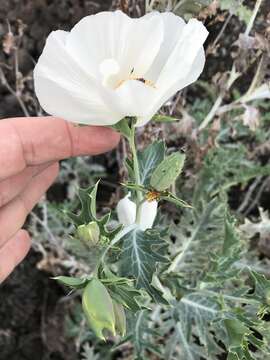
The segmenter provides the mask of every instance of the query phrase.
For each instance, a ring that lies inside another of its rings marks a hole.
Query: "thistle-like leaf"
[[[138,152],[138,158],[140,173],[140,183],[146,187],[149,187],[150,183],[150,179],[155,168],[164,160],[165,156],[165,143],[162,141],[155,141],[143,150]]]
[[[80,188],[78,192],[78,196],[81,204],[81,209],[78,215],[71,212],[66,212],[66,214],[73,223],[77,227],[81,225],[85,225],[93,221],[95,221],[98,225],[100,230],[100,234],[107,238],[111,239],[121,230],[122,226],[119,226],[112,230],[108,230],[108,224],[110,220],[111,213],[109,212],[100,218],[97,217],[96,204],[96,200],[99,180],[95,185],[85,189]]]
[[[106,285],[109,290],[111,295],[114,300],[128,309],[133,312],[135,312],[139,310],[143,307],[140,303],[140,299],[142,299],[144,295],[141,290],[136,289],[133,285],[134,281],[130,279],[124,277],[120,277],[111,272],[107,267],[99,268],[99,276],[102,282]]]
[[[132,343],[134,347],[134,359],[139,360],[149,360],[149,353],[155,354],[160,360],[164,358],[159,345],[153,342],[155,338],[159,338],[161,335],[158,331],[153,328],[153,323],[151,319],[147,310],[143,310],[136,313],[136,315],[129,319],[128,324],[128,329],[127,336],[116,346],[119,346],[124,343],[128,341]]]
[[[161,292],[151,284],[153,276],[157,269],[157,263],[161,263],[165,264],[169,261],[165,256],[161,254],[160,249],[163,249],[166,243],[159,235],[158,231],[149,231],[143,232],[138,228],[136,228],[123,237],[123,251],[120,258],[121,271],[124,276],[129,276],[135,279],[135,284],[138,289],[145,289],[154,300],[158,302],[166,303],[162,296]]]
[[[261,305],[266,307],[267,309],[268,307],[268,312],[270,312],[270,280],[266,279],[266,277],[262,274],[260,274],[254,271],[251,271],[251,275],[253,279],[255,289],[253,295],[252,293],[252,298],[256,299],[257,301],[261,303]]]

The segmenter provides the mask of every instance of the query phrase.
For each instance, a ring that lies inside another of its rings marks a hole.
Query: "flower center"
[[[120,68],[120,67],[118,63],[113,59],[104,59],[99,66],[99,70],[102,75],[103,79],[102,81],[103,85],[107,87],[114,88],[115,86],[115,81],[116,83],[119,76]]]
[[[139,76],[134,73],[134,68],[131,70],[128,76],[121,74],[121,70],[119,65],[117,61],[113,59],[104,59],[99,66],[99,70],[102,76],[102,84],[107,87],[114,89],[116,89],[120,87],[123,83],[129,80],[136,80],[141,82],[148,86],[155,88],[155,84],[151,81],[146,79],[143,77]]]

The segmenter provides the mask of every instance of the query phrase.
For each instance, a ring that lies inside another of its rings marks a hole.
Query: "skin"
[[[27,231],[22,229],[27,216],[33,208],[57,177],[59,169],[59,160],[80,155],[97,155],[110,150],[118,144],[120,135],[108,128],[95,126],[89,127],[78,127],[58,118],[50,117],[30,117],[28,118],[18,118],[4,119],[0,121],[0,243],[0,283],[4,281],[17,265],[23,260],[30,248],[30,237]]]

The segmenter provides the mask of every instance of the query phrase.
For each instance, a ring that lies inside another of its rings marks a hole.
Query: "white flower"
[[[119,201],[116,208],[119,222],[125,226],[131,225],[135,223],[136,219],[136,205],[133,201],[129,200],[129,194]],[[152,228],[157,212],[157,206],[158,204],[156,200],[150,202],[146,201],[141,205],[141,214],[139,224],[138,224],[141,230],[144,231],[147,229]]]
[[[70,32],[58,30],[51,33],[48,38],[44,49],[34,70],[35,91],[42,107],[50,114],[76,123],[95,125],[113,125],[126,116],[138,117],[138,126],[146,123],[168,99],[178,91],[193,82],[198,78],[204,67],[205,59],[203,44],[208,34],[203,24],[195,19],[190,20],[187,24],[179,17],[169,12],[163,13],[154,12],[137,19],[132,19],[120,11],[114,12],[104,12],[86,17],[76,24]]]

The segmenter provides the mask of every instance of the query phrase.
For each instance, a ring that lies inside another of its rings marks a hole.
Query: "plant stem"
[[[251,17],[246,29],[245,34],[247,36],[248,36],[252,28],[256,17],[261,5],[263,1],[264,0],[257,0]]]
[[[133,168],[135,180],[135,185],[140,185],[140,173],[138,160],[136,147],[135,140],[135,128],[134,124],[132,124],[130,137],[129,138],[129,143],[132,154],[133,164]],[[136,190],[136,206],[137,204],[136,211],[136,223],[139,223],[140,219],[141,211],[141,204],[143,199],[142,194],[139,190]]]
[[[221,93],[216,100],[213,106],[208,114],[204,120],[199,127],[199,131],[201,131],[206,128],[213,119],[215,116],[223,101],[224,93],[223,94]],[[257,0],[254,7],[252,15],[246,29],[244,35],[248,36],[253,26],[254,22],[263,0]],[[235,66],[235,62],[230,72],[230,76],[227,83],[226,88],[225,90],[228,91],[231,87],[235,81],[241,74],[236,72]]]
[[[215,102],[210,111],[199,127],[199,131],[201,131],[206,128],[209,124],[214,118],[223,101],[223,98],[225,94],[224,91],[218,96],[218,97]],[[237,72],[235,66],[235,64],[233,64],[232,69],[231,69],[229,78],[225,87],[225,91],[228,91],[240,75],[241,74]]]
[[[105,263],[105,259],[106,255],[111,248],[116,244],[127,234],[132,231],[136,228],[136,225],[132,224],[128,226],[123,228],[115,237],[109,245],[105,250],[102,255],[99,264],[101,263]]]

